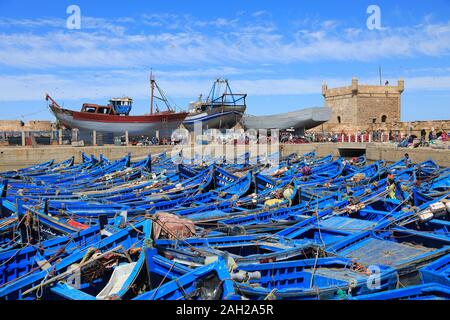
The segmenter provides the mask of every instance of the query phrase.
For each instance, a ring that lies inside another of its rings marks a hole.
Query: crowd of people
[[[397,143],[398,146],[403,147],[414,146],[412,147],[428,146],[439,141],[445,142],[449,140],[447,131],[443,129],[439,130],[435,130],[433,129],[428,132],[424,129],[422,129],[419,137],[413,134],[406,135],[402,134],[398,131],[389,130],[388,132],[380,130],[367,131],[349,134],[343,131],[339,133],[321,132],[306,132],[304,136],[295,135],[291,133],[282,134],[281,143],[297,143],[320,142],[386,142]]]
[[[436,130],[432,129],[427,133],[426,129],[422,129],[420,133],[420,138],[415,135],[410,135],[401,141],[397,146],[400,147],[424,147],[439,143],[440,142],[444,142],[448,141],[448,133],[444,130],[434,131]]]
[[[428,146],[439,141],[445,142],[448,141],[448,133],[442,129],[437,131],[433,129],[428,132],[424,129],[422,129],[419,137],[413,134],[407,135],[400,134],[398,131],[391,131],[386,132],[381,130],[367,131],[357,133],[349,134],[343,131],[339,133],[335,132],[306,132],[302,135],[294,132],[280,132],[279,136],[270,136],[264,137],[260,136],[254,137],[246,134],[222,135],[215,137],[208,137],[202,140],[196,140],[197,143],[206,144],[216,143],[221,144],[232,143],[236,145],[247,144],[254,142],[259,144],[263,141],[268,144],[276,143],[279,137],[279,143],[292,144],[326,142],[387,142],[396,143],[398,147],[415,147]],[[146,137],[142,137],[139,139],[131,139],[132,145],[175,145],[180,143],[180,141],[168,138]]]
[[[175,145],[180,143],[180,141],[175,139],[166,138],[162,138],[160,139],[154,136],[150,138],[150,137],[141,136],[140,138],[136,138],[136,137],[130,139],[131,146],[132,145],[141,146],[162,145]],[[122,138],[122,142],[124,145],[125,141],[125,139],[123,136]]]

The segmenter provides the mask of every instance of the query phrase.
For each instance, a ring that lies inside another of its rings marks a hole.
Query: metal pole
[[[93,132],[93,146],[96,146],[97,144],[97,137],[95,129]]]
[[[125,133],[125,141],[127,147],[129,144],[129,134],[128,129]]]
[[[153,104],[154,88],[154,79],[152,73],[152,72],[151,70],[150,79],[151,90],[150,105],[150,114],[153,114]]]
[[[61,145],[62,145],[63,139],[62,133],[62,129],[59,129],[58,132],[58,144]]]
[[[380,87],[382,84],[382,76],[381,65],[379,68],[379,73],[380,83]]]

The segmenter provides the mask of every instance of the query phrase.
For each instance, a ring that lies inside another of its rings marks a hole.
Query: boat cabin
[[[210,105],[210,101],[208,100],[205,102],[202,101],[202,96],[201,93],[197,101],[191,102],[189,104],[189,113],[193,113],[193,114],[207,111],[207,110]]]
[[[100,114],[109,115],[129,115],[132,107],[132,99],[127,97],[122,98],[113,98],[109,100],[109,104],[105,106],[96,104],[86,103],[83,104],[81,112]]]
[[[214,83],[210,92],[206,100],[202,100],[202,95],[199,96],[198,100],[189,103],[189,114],[196,114],[204,112],[217,112],[213,110],[218,110],[222,112],[227,111],[232,111],[245,112],[246,108],[246,104],[245,100],[247,95],[245,94],[237,94],[232,92],[227,79],[217,79]]]

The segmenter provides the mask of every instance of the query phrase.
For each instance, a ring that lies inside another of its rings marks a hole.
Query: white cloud
[[[138,99],[148,97],[148,72],[152,67],[156,70],[160,84],[171,97],[195,97],[202,92],[207,94],[212,80],[218,77],[233,77],[232,86],[235,90],[254,95],[287,95],[320,94],[322,81],[326,79],[330,86],[349,85],[350,77],[300,78],[293,76],[277,78],[272,65],[279,64],[288,66],[295,63],[332,61],[370,61],[377,59],[419,57],[445,57],[450,55],[450,22],[426,22],[415,26],[388,29],[374,32],[360,28],[349,28],[336,21],[309,19],[296,23],[291,33],[280,32],[276,24],[270,19],[250,21],[238,13],[234,19],[214,18],[205,21],[191,15],[168,14],[143,14],[138,18],[119,17],[112,20],[90,17],[83,18],[82,30],[65,30],[63,19],[46,18],[33,20],[0,18],[0,27],[8,24],[28,28],[25,32],[4,28],[0,32],[0,66],[14,71],[15,75],[0,74],[0,100],[40,100],[46,90],[62,99],[94,99],[126,94]],[[413,71],[406,73],[406,90],[450,90],[450,78],[444,73],[423,70],[420,74]],[[44,34],[38,31],[38,27],[50,27],[49,31]],[[377,83],[377,79],[365,79],[369,83]],[[145,25],[144,29],[134,28],[138,24]],[[439,74],[435,78],[429,74]]]
[[[26,19],[16,19],[4,17],[0,17],[0,26],[5,27],[19,27],[26,28],[49,27],[54,27],[61,28],[65,26],[65,20],[56,18],[48,18]]]
[[[270,13],[264,10],[258,10],[260,11],[253,12],[251,15],[254,17],[258,17],[266,15],[270,15]]]
[[[407,81],[408,87],[407,85],[408,90],[450,90],[450,76],[423,76],[421,77],[416,77],[408,78]]]
[[[87,16],[81,15],[81,27],[87,30],[99,32],[105,32],[120,35],[124,33],[128,25],[135,22],[135,19],[128,17],[120,17],[113,19],[107,19]],[[52,30],[60,30],[66,28],[66,20],[63,18],[56,18],[52,17],[32,19],[16,19],[4,17],[0,17],[0,26],[7,28],[21,28],[29,30],[33,30],[39,28],[52,28]]]
[[[140,23],[162,24],[164,27],[152,32],[130,32],[126,26],[117,22],[136,23],[132,18],[117,18],[115,22],[100,18],[84,17],[82,30],[66,30],[62,28],[53,29],[47,33],[41,34],[34,32],[0,32],[0,65],[16,68],[34,68],[93,67],[106,68],[136,67],[179,64],[183,65],[269,63],[293,63],[307,61],[369,61],[375,59],[423,56],[448,56],[450,52],[450,22],[418,25],[413,27],[393,28],[375,32],[364,29],[352,28],[340,28],[338,22],[329,20],[313,24],[319,27],[298,29],[291,35],[279,32],[276,25],[269,20],[257,23],[238,23],[237,18],[233,20],[218,18],[206,21],[195,19],[195,17],[166,14],[167,15],[144,15]],[[60,25],[60,20],[18,20],[12,23],[28,25]],[[192,29],[197,26],[206,27],[203,29]],[[210,30],[211,25],[218,29]]]
[[[17,76],[0,75],[0,100],[7,101],[37,101],[42,99],[46,91],[56,98],[63,100],[84,99],[107,99],[113,96],[127,95],[137,99],[145,99],[149,98],[148,71],[118,70],[107,73],[92,71],[69,75],[65,74],[56,75],[50,74],[36,74]],[[350,85],[351,77],[333,78],[318,78],[288,78],[282,79],[272,78],[253,80],[255,79],[239,79],[230,81],[233,91],[246,93],[252,96],[281,95],[304,95],[315,94],[320,95],[322,83],[325,79],[329,87],[346,86]],[[176,98],[180,97],[195,99],[200,92],[207,95],[214,79],[213,74],[224,70],[230,74],[240,71],[225,68],[216,70],[206,70],[202,73],[195,70],[183,72],[157,72],[157,80],[161,88],[166,92],[169,97]],[[405,78],[405,92],[424,91],[450,90],[450,76],[421,76]],[[378,78],[363,78],[358,81],[362,84],[378,84]]]

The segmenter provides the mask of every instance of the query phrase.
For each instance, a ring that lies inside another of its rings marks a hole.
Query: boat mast
[[[151,70],[150,79],[151,94],[150,101],[150,114],[153,114],[153,102],[154,92],[155,80]]]

